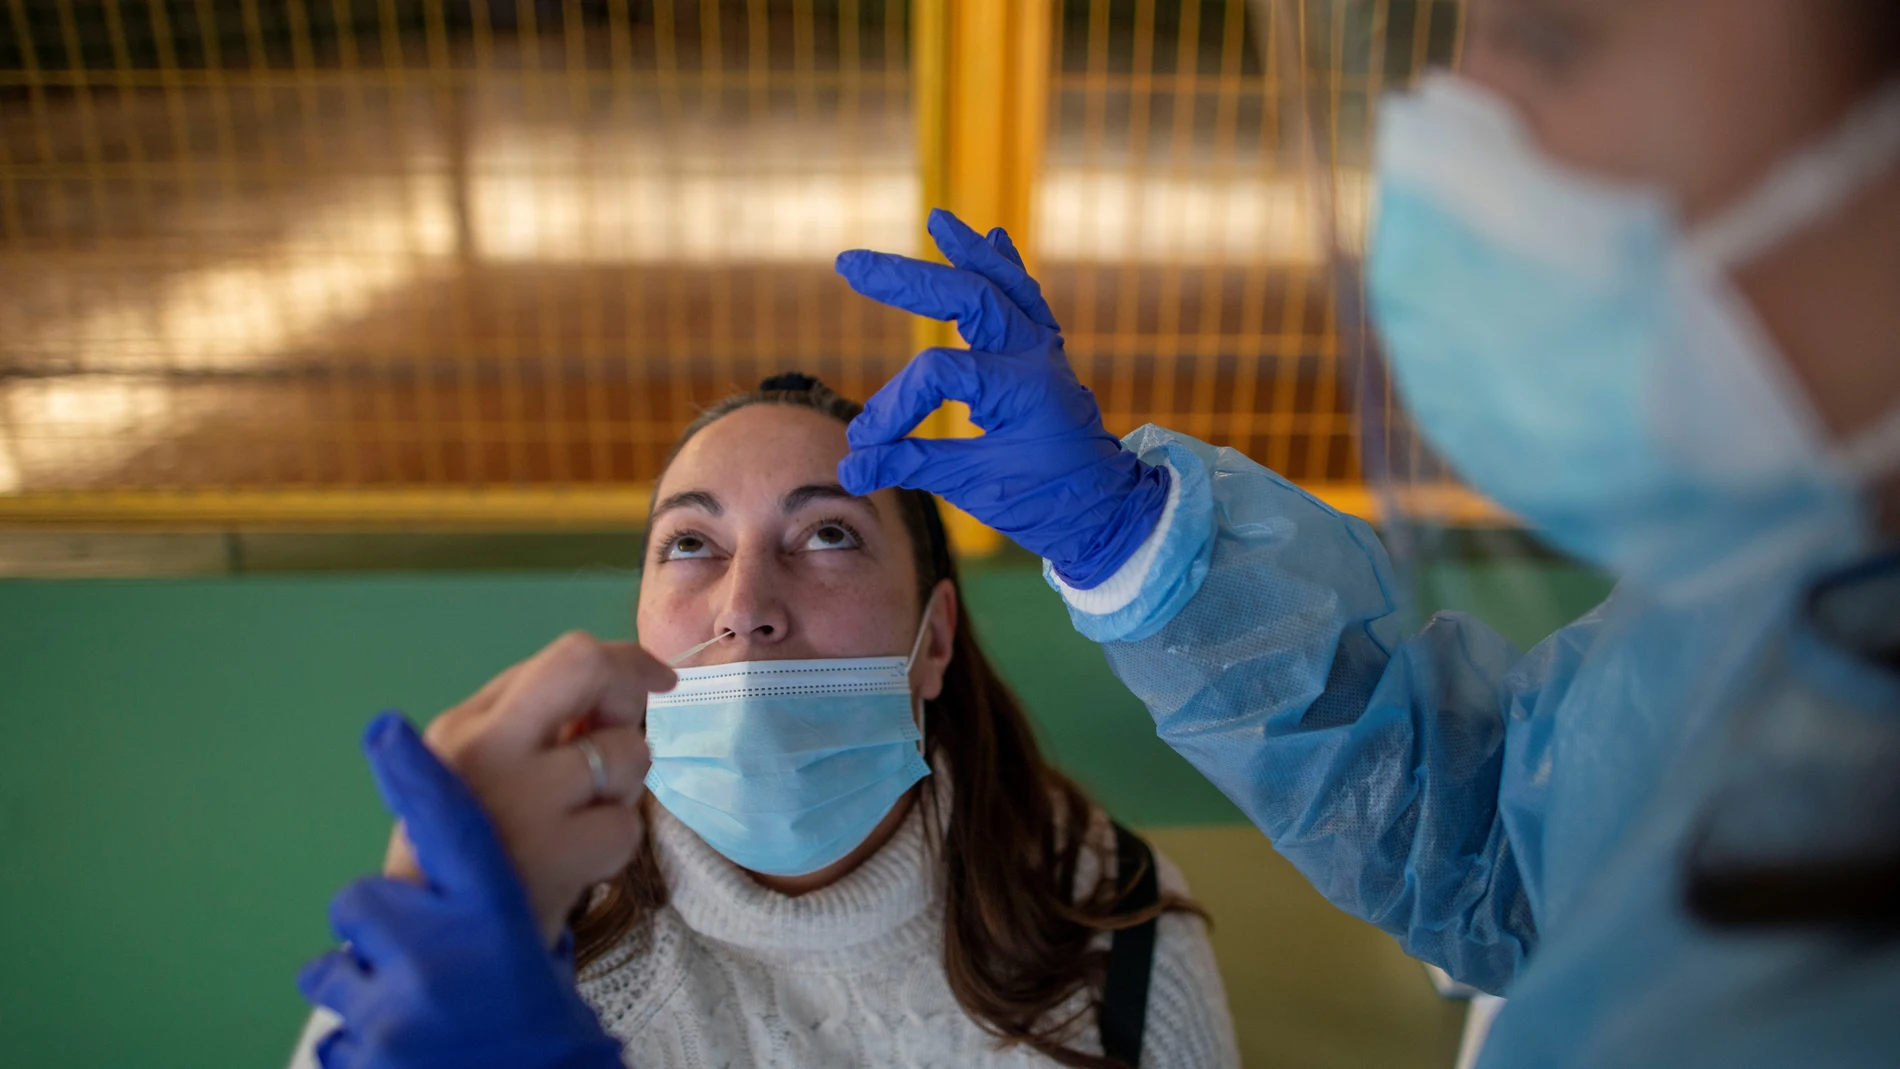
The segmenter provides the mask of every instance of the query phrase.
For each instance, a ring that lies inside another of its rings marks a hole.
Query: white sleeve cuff
[[[1091,615],[1104,615],[1120,611],[1133,603],[1147,581],[1175,519],[1181,495],[1182,479],[1172,463],[1164,463],[1170,474],[1170,482],[1164,509],[1155,527],[1134,554],[1107,580],[1094,588],[1082,590],[1071,587],[1056,572],[1050,571],[1053,583],[1069,606],[1080,612]]]

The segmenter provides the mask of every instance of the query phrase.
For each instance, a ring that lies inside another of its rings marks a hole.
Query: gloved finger
[[[1042,331],[995,283],[972,271],[891,254],[858,249],[839,254],[836,269],[857,292],[882,302],[932,319],[957,321],[959,333],[972,348],[997,352],[1011,352],[1033,347],[1040,339]]]
[[[484,747],[498,746],[523,754],[553,747],[563,725],[592,712],[622,724],[643,724],[648,692],[669,690],[677,681],[676,673],[634,642],[604,642],[582,632],[570,632],[549,645],[528,662],[493,708]]]
[[[841,461],[839,467],[840,483],[853,493],[863,495],[857,486],[890,487],[925,490],[942,496],[945,489],[962,482],[962,469],[980,440],[903,438],[896,441],[854,450]]]
[[[940,250],[953,266],[980,274],[999,287],[1010,300],[1034,322],[1054,332],[1060,329],[1043,296],[1040,284],[1028,274],[1002,228],[994,229],[988,241],[950,212],[940,208],[930,211],[927,227]],[[995,244],[995,238],[1000,235],[1007,255]]]
[[[532,794],[567,809],[575,809],[599,803],[629,804],[640,797],[651,760],[643,730],[633,726],[609,726],[589,732],[584,736],[591,742],[600,761],[604,785],[597,791],[591,764],[581,747],[572,743],[558,747],[536,758],[528,775],[533,779]]]
[[[1022,257],[1005,230],[997,226],[986,235],[985,240],[1012,264],[1023,272],[1028,285],[1017,298],[1020,307],[1035,321],[1051,329],[1060,332],[1061,328],[1048,304],[1039,281],[1028,273]]]
[[[1004,228],[996,227],[990,230],[985,237],[986,241],[1002,255],[1017,267],[1026,269],[1025,262]]]
[[[364,997],[370,982],[370,974],[348,949],[340,948],[331,951],[306,964],[297,975],[297,986],[300,993],[311,1005],[332,1010],[349,1022],[355,1013],[365,1008],[367,1001]]]
[[[510,861],[486,813],[468,786],[424,744],[402,716],[387,712],[373,721],[365,733],[364,746],[374,777],[389,808],[403,821],[404,831],[415,850],[418,864],[431,883],[453,893],[471,893],[494,899],[514,895],[526,900]]]
[[[322,1069],[356,1069],[360,1062],[362,1048],[360,1043],[346,1027],[337,1027],[317,1042],[314,1049],[315,1060]]]
[[[332,929],[338,938],[347,941],[354,956],[373,971],[401,958],[420,927],[438,905],[430,891],[413,884],[381,877],[371,877],[356,881],[337,894],[330,903],[329,914]]]
[[[865,402],[864,410],[847,426],[847,441],[855,449],[903,438],[947,399],[965,402],[975,412],[981,409],[985,390],[979,362],[989,356],[969,350],[935,347],[922,351]],[[869,493],[844,482],[845,488],[855,494]]]

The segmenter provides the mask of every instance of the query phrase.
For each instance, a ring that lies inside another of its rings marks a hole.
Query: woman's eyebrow
[[[714,516],[723,514],[723,506],[711,492],[700,490],[689,490],[671,495],[660,502],[649,515],[649,524],[653,523],[666,513],[674,509],[690,507],[698,508]]]
[[[843,500],[857,503],[869,508],[873,514],[877,514],[877,507],[870,498],[853,495],[837,483],[805,484],[786,493],[782,499],[781,508],[787,514],[795,512],[817,500]]]

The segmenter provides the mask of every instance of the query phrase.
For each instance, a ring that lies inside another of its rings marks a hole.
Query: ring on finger
[[[579,749],[586,762],[591,779],[592,789],[592,801],[599,801],[608,796],[609,782],[604,759],[598,747],[592,739],[584,735],[574,740],[574,746]]]

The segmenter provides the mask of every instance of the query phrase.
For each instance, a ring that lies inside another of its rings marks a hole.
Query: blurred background
[[[1339,507],[1379,520],[1353,414],[1367,399],[1332,251],[1364,236],[1368,138],[1379,95],[1459,51],[1457,0],[28,0],[0,3],[0,911],[0,1063],[9,1066],[243,1066],[284,1061],[303,1011],[290,981],[299,962],[325,948],[324,901],[346,879],[377,864],[387,826],[355,751],[356,731],[379,708],[428,717],[567,628],[628,635],[647,490],[672,440],[700,407],[781,370],[801,369],[863,399],[920,347],[955,334],[855,297],[830,268],[850,246],[932,255],[921,221],[938,204],[1015,235],[1066,328],[1069,354],[1118,434],[1152,420],[1246,452]],[[1249,1066],[1452,1066],[1464,1016],[1388,938],[1331,910],[1170,750],[1021,554],[973,523],[953,517],[977,626],[1065,767],[1180,861],[1216,922],[1214,934]],[[1451,485],[1433,497],[1454,549],[1416,577],[1422,606],[1473,608],[1527,645],[1595,602],[1604,581],[1541,552],[1492,507]],[[948,408],[927,433],[972,433]]]

